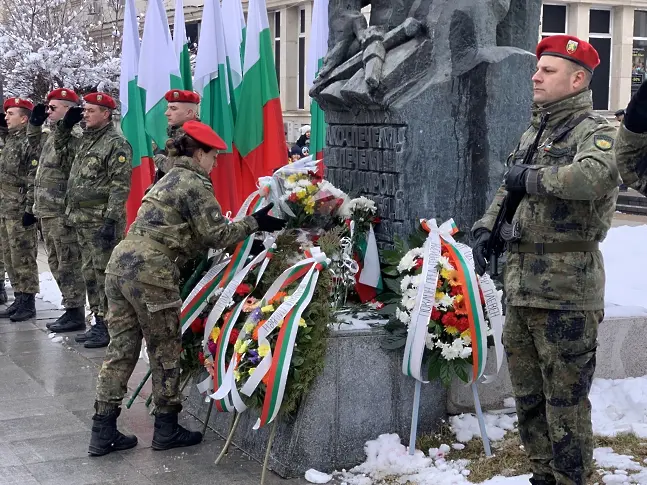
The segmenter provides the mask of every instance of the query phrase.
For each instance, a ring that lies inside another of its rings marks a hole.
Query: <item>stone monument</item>
[[[540,0],[330,0],[329,19],[329,51],[310,94],[323,108],[328,125],[324,155],[328,180],[351,195],[365,195],[375,200],[382,222],[377,235],[380,246],[389,246],[395,234],[406,235],[412,230],[419,218],[453,219],[464,232],[482,215],[502,179],[504,162],[529,122],[531,99],[531,78],[536,60],[532,52],[538,40]],[[370,4],[371,10],[369,23],[359,10]]]

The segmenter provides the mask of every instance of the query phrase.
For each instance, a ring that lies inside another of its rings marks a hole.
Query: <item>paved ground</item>
[[[140,440],[137,448],[99,458],[90,458],[87,454],[97,372],[103,359],[104,349],[89,350],[75,343],[71,337],[58,344],[50,340],[45,325],[61,313],[37,298],[37,320],[15,324],[0,318],[0,485],[60,484],[65,485],[98,484],[175,484],[212,483],[226,485],[252,485],[260,482],[261,465],[233,449],[217,468],[213,462],[225,442],[209,429],[202,445],[186,449],[156,452],[150,448],[153,432],[153,420],[144,404],[144,399],[138,398],[132,409],[124,410],[119,421],[122,431],[136,434]],[[266,480],[267,485],[294,485],[306,483],[302,480],[284,480],[270,473]],[[200,430],[202,424],[183,412],[182,424],[193,430]],[[131,392],[147,369],[141,360],[140,365],[130,382]],[[149,394],[145,388],[143,398]]]

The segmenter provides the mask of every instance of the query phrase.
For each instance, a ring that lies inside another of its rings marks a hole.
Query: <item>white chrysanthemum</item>
[[[404,324],[408,324],[410,322],[411,318],[409,313],[401,310],[399,308],[397,309],[396,310],[396,318]]]
[[[302,179],[297,182],[297,185],[300,187],[306,188],[307,187],[310,185],[312,185],[310,180],[306,179]]]
[[[411,284],[412,279],[411,276],[407,275],[402,278],[400,289],[402,293],[405,293],[408,289]]]
[[[471,347],[464,347],[460,352],[460,358],[465,359],[471,356],[472,352],[472,351]]]
[[[377,209],[374,201],[362,196],[363,197],[356,198],[351,200],[348,205],[348,210],[352,213],[358,210],[369,212],[375,214]]]
[[[414,266],[416,257],[422,257],[423,253],[423,248],[414,248],[406,253],[401,260],[398,266],[398,270],[400,273],[411,270]]]
[[[445,293],[444,293],[442,298],[436,301],[436,305],[437,307],[445,309],[453,305],[454,297],[451,296]]]
[[[406,296],[410,298],[415,300],[417,297],[418,292],[417,289],[413,288],[409,288],[404,294]]]
[[[443,269],[449,270],[453,270],[455,269],[447,257],[443,256],[439,256],[438,263],[442,270]]]
[[[423,281],[422,274],[418,274],[418,275],[413,276],[411,280],[411,287],[413,288],[417,288],[421,285]]]
[[[413,310],[415,306],[416,300],[415,298],[411,298],[407,296],[405,296],[402,301],[402,305],[408,310],[411,311]]]

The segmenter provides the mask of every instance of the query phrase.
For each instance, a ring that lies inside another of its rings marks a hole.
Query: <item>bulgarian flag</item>
[[[286,164],[286,145],[281,107],[272,49],[272,43],[265,0],[249,0],[248,19],[245,48],[243,75],[240,103],[234,134],[234,144],[241,156],[242,188],[243,198],[255,191],[258,178],[269,175],[276,169]]]
[[[173,41],[176,55],[179,62],[179,67],[184,90],[193,90],[193,86],[189,50],[187,40],[185,21],[184,14],[183,0],[176,0],[175,8]]]
[[[164,114],[167,108],[167,103],[164,96],[170,89],[182,89],[183,87],[178,61],[171,39],[170,31],[165,10],[161,0],[149,0],[146,15],[138,68],[138,84],[145,92],[145,130],[159,147],[164,147],[167,137],[167,120]]]
[[[201,94],[201,121],[212,127],[228,146],[224,154],[219,155],[216,167],[211,172],[215,195],[224,212],[236,213],[241,203],[239,183],[240,179],[240,163],[233,151],[233,137],[234,127],[227,71],[227,59],[225,45],[224,24],[219,0],[205,0],[198,53],[196,58],[195,85],[196,91]]]
[[[243,74],[243,64],[246,32],[246,28],[242,5],[240,0],[222,0],[222,18],[228,21],[223,23],[225,35],[225,45],[227,60],[228,76],[228,80],[230,95],[230,104],[232,109],[232,113],[235,123],[237,116],[237,109],[240,98],[240,92]]]
[[[137,84],[137,77],[140,45],[134,0],[126,0],[125,6],[122,45],[120,86],[121,122],[122,131],[133,149],[131,187],[126,206],[127,222],[126,231],[135,218],[146,188],[152,183],[154,171],[152,160],[152,149],[151,140],[144,130],[144,94]]]
[[[312,86],[323,63],[323,60],[328,50],[328,39],[329,35],[328,24],[328,8],[329,0],[314,0],[312,19],[312,34],[308,56],[307,77],[307,81],[308,85]],[[311,126],[310,153],[314,155],[316,160],[323,160],[323,150],[325,143],[325,137],[326,125],[324,119],[324,113],[315,100],[311,100]],[[323,177],[323,162],[318,166],[318,170]]]

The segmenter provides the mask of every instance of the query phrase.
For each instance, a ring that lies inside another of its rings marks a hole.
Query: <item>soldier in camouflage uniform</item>
[[[4,261],[1,255],[2,251],[2,241],[0,238],[0,304],[4,304],[8,302],[8,296],[6,292],[5,285],[5,275],[6,271],[5,270]]]
[[[91,93],[84,97],[85,105],[84,110],[74,107],[69,109],[62,122],[57,125],[55,133],[55,147],[57,151],[72,147],[75,154],[68,181],[66,214],[76,230],[83,260],[83,271],[90,307],[95,316],[95,325],[86,333],[84,346],[88,348],[106,347],[110,339],[104,320],[107,308],[104,284],[105,269],[113,249],[123,236],[126,222],[125,205],[130,191],[132,147],[116,129],[112,121],[112,111],[117,107],[114,99],[105,93]],[[73,135],[73,126],[83,118],[86,124],[82,138],[77,140]]]
[[[115,248],[106,271],[106,292],[108,299],[108,323],[111,339],[98,379],[94,421],[89,451],[91,455],[103,455],[115,450],[126,449],[136,445],[137,438],[124,436],[117,431],[116,424],[119,408],[127,389],[127,384],[138,360],[143,336],[146,340],[152,374],[153,393],[156,415],[152,447],[157,450],[197,444],[203,439],[201,433],[192,433],[178,425],[178,414],[182,407],[179,387],[181,350],[179,268],[186,261],[213,248],[224,248],[240,241],[256,231],[275,231],[283,228],[286,222],[268,215],[270,205],[238,222],[230,223],[223,216],[214,195],[209,174],[215,164],[218,151],[226,149],[226,145],[208,126],[196,121],[184,124],[184,131],[173,142],[173,168],[144,197],[136,219],[132,224],[125,239]]]
[[[65,198],[72,161],[72,152],[67,148],[57,151],[54,145],[54,133],[50,132],[46,137],[41,154],[35,180],[34,213],[39,219],[47,252],[49,267],[62,294],[62,303],[66,312],[54,322],[47,323],[47,327],[54,332],[67,332],[85,329],[85,285],[83,284],[81,254],[76,232],[65,216]],[[40,104],[34,108],[27,131],[29,142],[35,148],[40,144],[43,137],[42,127],[48,116],[51,125],[55,127],[61,121],[71,106],[78,106],[80,99],[74,91],[66,88],[58,88],[47,95],[47,106]],[[75,139],[80,140],[83,131],[76,125],[72,132]]]
[[[583,485],[591,471],[593,442],[589,393],[595,368],[598,325],[604,317],[604,266],[599,246],[611,225],[620,180],[613,151],[615,130],[603,117],[593,114],[589,84],[593,70],[599,63],[598,54],[589,43],[570,36],[556,35],[544,39],[537,47],[537,71],[533,77],[534,105],[531,125],[510,157],[504,183],[485,215],[473,228],[475,265],[481,274],[486,268],[486,248],[495,219],[506,194],[519,194],[523,197],[513,219],[515,238],[508,240],[504,279],[508,305],[503,337],[518,414],[520,435],[534,472],[530,483]],[[536,137],[540,147],[527,166],[521,163]],[[543,136],[536,135],[543,128]]]
[[[154,157],[154,163],[156,167],[156,181],[158,180],[172,168],[168,155],[169,149],[173,139],[178,135],[183,124],[188,121],[199,121],[198,113],[200,100],[200,96],[196,93],[192,91],[186,91],[174,89],[167,92],[165,96],[168,106],[165,115],[168,121],[167,133],[169,137],[163,150],[159,149]]]
[[[642,84],[629,103],[622,123],[619,128],[615,146],[616,159],[623,182],[647,196],[647,81]]]
[[[34,106],[28,99],[12,98],[4,102],[5,115],[0,115],[0,134],[5,142],[0,159],[0,202],[2,209],[0,224],[0,238],[3,242],[3,257],[15,297],[13,304],[0,313],[0,318],[9,318],[13,321],[22,321],[36,317],[35,296],[39,291],[39,282],[37,262],[37,230],[36,219],[32,212],[34,197],[34,182],[40,151],[40,146],[32,147],[27,141],[26,128]]]

